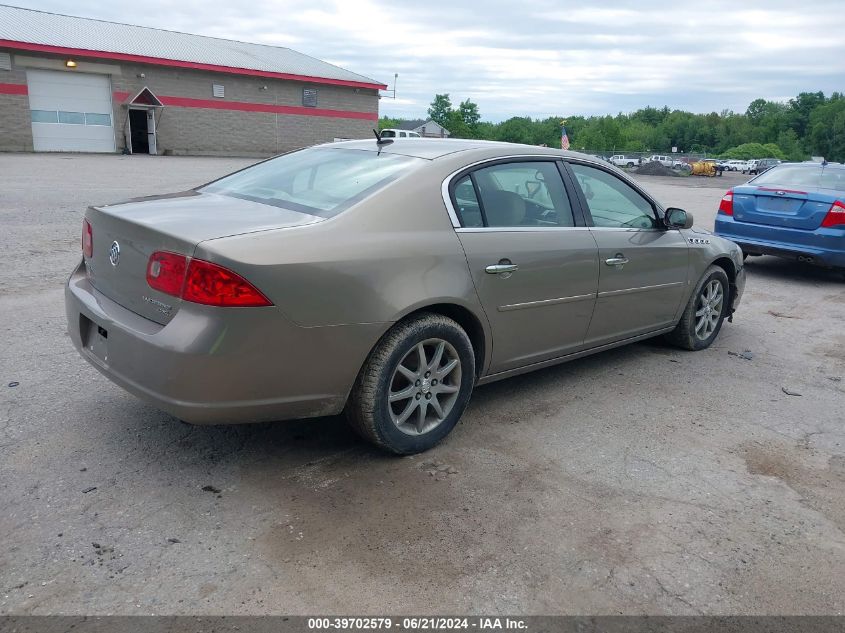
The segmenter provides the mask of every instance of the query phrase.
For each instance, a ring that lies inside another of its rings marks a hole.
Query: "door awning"
[[[159,108],[165,106],[146,85],[133,97],[122,104],[126,106],[134,105]]]

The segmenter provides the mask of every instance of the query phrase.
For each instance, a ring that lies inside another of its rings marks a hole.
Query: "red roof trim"
[[[10,84],[0,83],[0,94],[24,95],[28,94],[28,89],[27,85],[23,84]]]
[[[253,112],[259,112],[294,115],[339,118],[360,119],[376,121],[379,115],[374,112],[366,112],[324,109],[307,107],[245,102],[201,99],[159,95],[158,100],[166,106],[207,109],[216,109]],[[113,95],[115,101],[122,102],[128,98],[129,93],[115,91]]]
[[[130,54],[80,49],[31,43],[0,39],[0,46],[12,49],[105,59],[193,69],[234,74],[281,79],[320,84],[373,89],[387,89],[385,84],[334,79],[240,68]]]

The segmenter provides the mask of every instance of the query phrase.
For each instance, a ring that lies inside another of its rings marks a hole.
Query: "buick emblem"
[[[114,241],[111,246],[109,252],[109,260],[112,266],[116,267],[119,263],[120,257],[120,247],[118,242]]]

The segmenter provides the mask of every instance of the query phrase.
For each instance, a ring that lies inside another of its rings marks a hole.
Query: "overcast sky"
[[[742,111],[757,97],[784,100],[802,91],[845,91],[845,0],[694,1],[572,2],[538,0],[428,1],[382,0],[261,0],[218,2],[203,0],[148,0],[130,3],[95,0],[3,0],[9,4],[73,15],[289,47],[391,85],[398,72],[397,99],[382,99],[379,112],[390,116],[423,117],[434,93],[449,93],[454,104],[469,97],[478,104],[483,119],[497,121],[513,116],[540,116],[629,112],[649,104],[702,112],[729,110]]]

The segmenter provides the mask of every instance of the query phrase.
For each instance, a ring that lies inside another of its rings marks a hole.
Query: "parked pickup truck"
[[[670,156],[666,155],[653,155],[642,162],[657,162],[661,163],[665,167],[678,169],[684,166],[686,164],[683,161],[675,159]]]
[[[626,156],[622,155],[614,155],[610,157],[609,162],[618,167],[633,167],[640,164],[641,160],[639,157]]]

